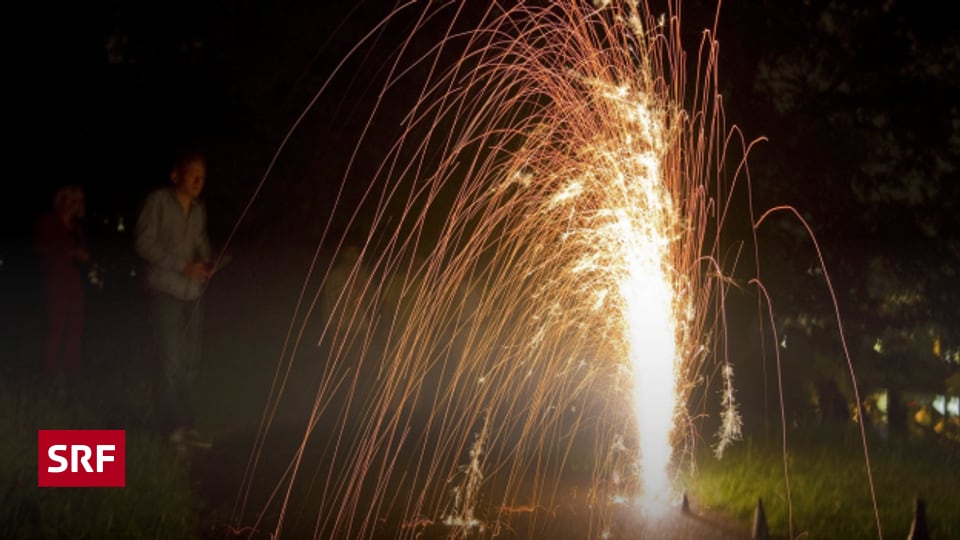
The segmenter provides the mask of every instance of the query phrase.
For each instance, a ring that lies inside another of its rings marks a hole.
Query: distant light
[[[877,393],[877,401],[876,399],[877,410],[883,414],[887,414],[888,400],[888,395],[886,389],[881,392]]]
[[[780,347],[783,349],[787,349],[787,337],[785,334],[780,343]]]
[[[103,288],[102,269],[98,265],[92,264],[90,268],[87,275],[89,283],[92,285],[99,288]]]
[[[883,354],[883,344],[882,339],[878,338],[877,339],[873,347],[873,350],[879,354]]]
[[[951,416],[956,416],[960,415],[960,397],[950,397],[949,400],[943,395],[937,395],[933,401],[932,406],[934,409],[942,415],[945,414],[945,410],[948,410]]]
[[[124,220],[122,216],[118,217],[117,227],[117,231],[120,232],[124,232],[125,230],[125,225]]]

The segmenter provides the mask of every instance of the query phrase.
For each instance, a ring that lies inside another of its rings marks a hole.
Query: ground
[[[309,261],[304,254],[279,253],[268,256],[239,253],[210,286],[206,297],[205,352],[199,378],[196,403],[199,429],[213,440],[213,447],[180,454],[160,436],[147,435],[147,444],[156,444],[154,459],[168,460],[170,468],[187,470],[190,489],[199,497],[199,537],[229,537],[239,508],[244,506],[241,537],[268,538],[277,506],[264,504],[276,484],[281,481],[294,451],[302,436],[323,358],[314,345],[316,327],[310,323],[286,389],[287,397],[277,410],[249,498],[244,501],[241,488],[283,350],[283,346]],[[36,371],[43,315],[31,298],[39,298],[38,280],[22,275],[16,291],[21,329],[2,336],[10,354],[4,365],[3,389],[11,396],[30,395],[45,402],[18,406],[38,410],[36,424],[19,426],[24,441],[35,440],[35,429],[57,427],[50,422],[95,423],[99,425],[69,425],[74,428],[127,428],[129,438],[150,433],[151,387],[155,379],[148,343],[141,290],[126,268],[118,264],[104,276],[104,287],[88,289],[87,366],[82,376],[46,381]],[[590,478],[581,472],[564,478],[558,487],[557,505],[554,509],[517,507],[510,509],[508,522],[486,524],[485,533],[470,537],[527,538],[548,536],[555,539],[596,537],[608,532],[611,538],[742,538],[749,535],[743,526],[704,511],[694,502],[688,515],[673,507],[656,520],[645,519],[636,507],[617,507],[615,525],[608,531],[589,531],[587,499]],[[377,521],[375,538],[445,538],[452,529],[438,522],[400,523],[387,516]],[[298,537],[310,530],[316,517],[308,505],[292,505],[284,526],[288,537]],[[255,520],[257,509],[271,507],[262,523]],[[86,409],[85,414],[49,410],[58,407]],[[14,471],[15,478],[30,479],[32,470]],[[326,432],[321,424],[312,439],[322,442]],[[162,491],[146,497],[145,510],[150,510],[149,496],[171,496]],[[53,504],[40,493],[37,504]],[[19,467],[29,468],[29,455]],[[51,515],[41,508],[35,516]],[[316,292],[312,283],[307,289],[308,295]]]

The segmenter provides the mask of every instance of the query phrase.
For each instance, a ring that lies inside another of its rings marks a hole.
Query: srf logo
[[[38,430],[38,487],[125,487],[125,430]]]

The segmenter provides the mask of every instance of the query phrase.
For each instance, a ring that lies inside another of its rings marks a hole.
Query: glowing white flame
[[[672,271],[671,239],[677,220],[667,187],[661,174],[661,161],[667,130],[662,113],[649,106],[644,95],[621,86],[604,94],[626,128],[612,144],[617,151],[607,153],[614,167],[607,172],[610,220],[602,232],[606,245],[613,247],[612,259],[619,287],[625,345],[631,379],[630,383],[639,440],[639,465],[645,506],[669,498],[671,487],[668,471],[672,453],[671,439],[677,407],[677,372],[679,368],[677,318],[690,310],[679,296]]]
[[[670,440],[676,403],[675,362],[676,358],[675,329],[672,314],[673,294],[655,256],[657,251],[653,246],[646,246],[653,254],[641,252],[631,257],[629,274],[622,284],[621,293],[624,297],[630,344],[630,361],[634,377],[634,408],[638,426],[641,470],[643,480],[644,498],[666,494],[670,488],[667,471],[672,451]]]

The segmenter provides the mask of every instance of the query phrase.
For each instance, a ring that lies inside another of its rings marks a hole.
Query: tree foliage
[[[929,6],[893,0],[866,5],[812,0],[800,2],[755,1],[753,15],[739,21],[738,30],[762,27],[771,38],[755,53],[746,119],[771,140],[752,155],[751,164],[759,202],[766,205],[793,204],[810,223],[828,263],[859,375],[868,387],[942,392],[960,337],[954,329],[960,290],[954,286],[960,266],[957,166],[960,162],[960,112],[955,97],[960,94],[960,40],[945,18],[931,12]],[[836,367],[842,360],[825,279],[805,232],[785,214],[760,231],[762,276],[772,291],[781,331],[804,335],[806,376],[812,381],[836,378]]]

